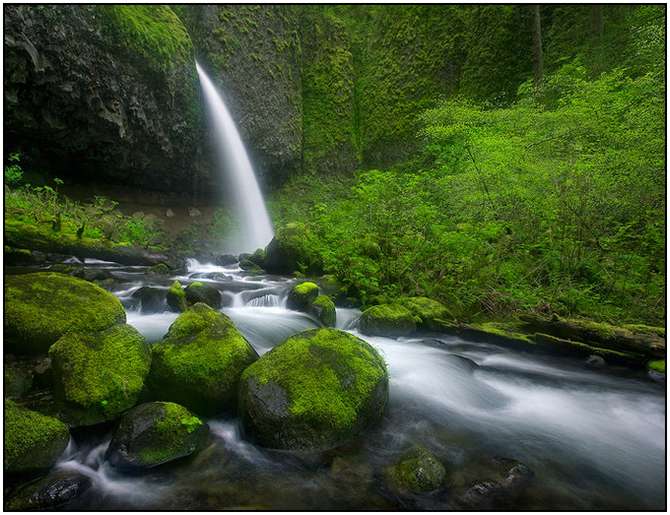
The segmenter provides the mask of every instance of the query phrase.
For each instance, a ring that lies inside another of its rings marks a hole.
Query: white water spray
[[[247,153],[236,127],[235,123],[216,88],[200,65],[196,61],[196,66],[213,125],[222,173],[226,173],[231,191],[231,197],[234,201],[236,218],[239,224],[239,234],[227,243],[225,250],[229,252],[252,252],[256,249],[267,245],[273,237],[273,230],[260,189]]]

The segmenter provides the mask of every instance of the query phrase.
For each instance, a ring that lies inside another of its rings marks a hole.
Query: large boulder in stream
[[[380,304],[366,309],[362,314],[360,320],[360,329],[363,334],[390,337],[407,336],[416,330],[416,322],[417,318],[407,308],[400,304]]]
[[[166,301],[171,311],[178,312],[182,312],[186,310],[188,306],[184,289],[179,281],[174,281],[168,290],[166,297]]]
[[[202,447],[208,435],[208,426],[184,407],[171,402],[149,402],[135,407],[124,415],[114,433],[106,454],[106,458],[115,468],[135,470],[151,468],[192,454]]]
[[[417,328],[432,331],[441,331],[446,327],[450,327],[449,320],[453,318],[450,313],[447,307],[438,301],[425,297],[403,297],[397,302],[408,310],[418,319]]]
[[[334,303],[327,295],[319,295],[312,304],[311,309],[312,313],[326,326],[335,326],[336,322],[336,308]]]
[[[244,371],[240,386],[240,410],[245,431],[265,447],[298,450],[319,450],[328,449],[351,440],[382,417],[388,398],[388,375],[385,363],[375,349],[362,340],[348,333],[334,329],[323,328],[303,332],[291,337],[266,354]]]
[[[142,335],[130,325],[121,324],[98,332],[70,332],[58,340],[49,351],[53,369],[54,392],[64,419],[74,426],[92,425],[117,418],[121,413],[135,405],[144,386],[144,381],[149,371],[150,361],[150,351]]]
[[[18,354],[42,354],[47,352],[50,346],[66,333],[72,331],[97,332],[126,321],[125,312],[119,300],[110,293],[96,285],[87,281],[62,274],[38,272],[20,275],[10,275],[5,278],[5,314],[4,319],[5,347]]]
[[[268,273],[287,274],[299,270],[306,270],[312,272],[319,272],[322,266],[319,257],[312,248],[310,240],[313,236],[303,223],[290,223],[277,230],[274,237],[265,249],[265,258],[262,266]]]
[[[79,472],[72,470],[55,469],[46,476],[21,487],[7,502],[6,508],[12,511],[43,510],[52,510],[65,507],[67,503],[80,496],[90,488],[93,484],[91,477]]]
[[[4,471],[8,473],[32,473],[51,467],[66,448],[70,437],[68,427],[60,420],[20,407],[10,400],[4,400]]]
[[[211,415],[223,412],[231,412],[236,406],[238,383],[243,370],[258,358],[257,353],[228,317],[204,304],[198,303],[180,315],[170,327],[164,339],[152,346],[152,362],[147,384],[148,395],[154,400],[171,401],[179,403],[200,414]]]
[[[289,292],[287,300],[287,307],[290,309],[304,311],[308,310],[313,302],[315,301],[319,294],[319,289],[318,285],[312,282],[303,282],[296,285]]]
[[[185,294],[186,300],[189,305],[193,305],[197,303],[203,303],[213,308],[218,309],[222,306],[222,295],[215,287],[209,284],[198,281],[194,281],[185,288]]]

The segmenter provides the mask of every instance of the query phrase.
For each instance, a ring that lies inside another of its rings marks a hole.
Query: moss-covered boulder
[[[106,459],[115,467],[122,469],[147,469],[190,455],[200,449],[206,440],[209,426],[184,407],[170,402],[149,402],[135,407],[124,415],[114,433],[106,454]]]
[[[287,274],[299,270],[306,270],[312,272],[318,272],[321,268],[321,262],[310,241],[313,236],[303,223],[290,223],[277,230],[273,239],[265,249],[265,258],[263,262],[263,268],[270,273],[283,273]]]
[[[360,329],[363,334],[394,337],[401,336],[407,336],[416,330],[416,318],[408,309],[399,304],[382,304],[368,308],[362,313],[360,321]]]
[[[311,309],[314,314],[325,326],[334,327],[336,324],[336,308],[334,303],[327,295],[320,295],[313,301]]]
[[[218,309],[222,306],[222,297],[220,292],[212,285],[198,281],[196,281],[186,286],[185,293],[186,300],[189,305],[193,305],[197,303],[203,303],[213,308]]]
[[[174,281],[168,290],[166,297],[167,304],[170,309],[175,312],[182,312],[186,310],[188,306],[186,298],[186,294],[180,282],[178,281]]]
[[[116,418],[124,411],[135,405],[144,386],[144,381],[149,371],[150,361],[150,352],[143,336],[130,325],[120,324],[99,332],[89,333],[72,332],[65,335],[52,346],[49,352],[53,369],[54,393],[62,408],[63,417],[73,426],[90,425]]]
[[[69,434],[68,427],[60,420],[17,406],[12,400],[4,400],[4,471],[10,473],[30,473],[51,467],[66,448],[69,441]]]
[[[152,399],[177,402],[200,414],[215,414],[233,410],[236,405],[238,383],[243,370],[258,358],[257,353],[226,315],[216,311],[205,304],[199,303],[182,313],[170,327],[164,339],[152,346],[152,362],[147,384],[148,393]]]
[[[312,282],[303,282],[296,285],[289,292],[287,300],[287,307],[294,310],[307,311],[319,295],[319,286]]]
[[[244,429],[263,446],[286,449],[328,449],[350,440],[382,417],[388,398],[388,375],[384,361],[370,345],[348,333],[334,329],[324,328],[302,332],[288,339],[263,356],[244,371],[240,386],[240,408]]]
[[[399,303],[409,310],[418,320],[417,324],[417,328],[432,331],[440,331],[446,327],[453,318],[446,306],[435,300],[425,297],[404,297],[399,300]]]
[[[434,491],[442,486],[446,473],[445,469],[438,459],[423,447],[415,447],[405,454],[398,463],[388,467],[384,470],[384,477],[387,487],[394,492],[401,495],[410,493],[417,494]]]
[[[54,342],[69,331],[84,331],[91,332],[100,331],[116,324],[125,322],[125,311],[119,300],[110,293],[90,282],[58,273],[41,273],[20,274],[5,277],[5,313],[4,317],[5,347],[17,353],[45,354]]]

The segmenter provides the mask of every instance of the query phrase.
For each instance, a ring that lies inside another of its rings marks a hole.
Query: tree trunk
[[[543,76],[543,63],[542,40],[541,28],[540,9],[540,5],[531,5],[530,7],[532,15],[532,26],[533,48],[533,64],[535,88],[537,92],[541,87]]]

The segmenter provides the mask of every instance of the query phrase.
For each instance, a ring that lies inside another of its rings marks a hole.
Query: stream
[[[210,439],[206,448],[195,456],[135,476],[117,472],[103,460],[111,434],[89,434],[71,441],[56,468],[76,470],[92,478],[93,486],[64,509],[335,509],[450,509],[454,493],[465,484],[488,479],[490,458],[501,457],[521,462],[534,473],[526,488],[509,500],[511,509],[571,510],[600,509],[662,509],[665,505],[665,386],[654,383],[641,372],[611,368],[591,371],[580,360],[520,352],[487,342],[436,334],[415,338],[363,337],[357,330],[358,310],[337,308],[337,327],[369,341],[387,361],[390,375],[390,400],[383,422],[347,448],[316,456],[264,449],[245,441],[236,418],[209,419]],[[88,260],[85,266],[109,270],[117,281],[112,291],[126,306],[128,323],[137,328],[151,343],[161,339],[178,315],[169,311],[142,315],[131,294],[143,285],[167,289],[176,278],[184,285],[195,280],[211,282],[223,293],[226,307],[222,308],[261,355],[295,333],[320,325],[306,314],[286,309],[285,300],[294,278],[248,274],[235,265],[224,267],[189,260],[186,272],[172,278],[145,275],[145,268]],[[429,449],[447,468],[447,486],[436,493],[399,499],[384,488],[382,470],[415,443]]]

